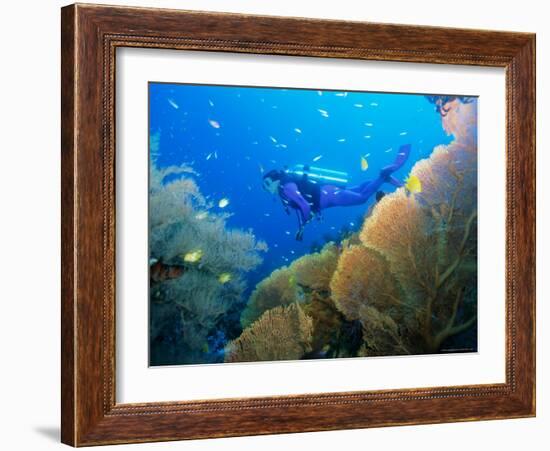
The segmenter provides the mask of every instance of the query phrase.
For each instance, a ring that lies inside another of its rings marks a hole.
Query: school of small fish
[[[409,193],[414,194],[422,192],[422,184],[419,178],[414,175],[410,175],[406,180],[404,186]],[[197,249],[181,255],[183,259],[186,263],[199,263],[204,255],[202,249]],[[228,272],[224,272],[218,275],[217,279],[220,284],[226,284],[232,280],[232,274]],[[367,159],[370,155],[370,153],[360,156],[360,167],[361,171],[366,171],[369,167]],[[274,136],[269,136],[270,141],[275,144],[275,147],[286,149],[288,145],[280,143]],[[218,208],[226,208],[230,202],[228,198],[224,197],[218,201]],[[205,220],[208,216],[207,211],[201,211],[194,216],[198,220]],[[215,129],[221,129],[220,123],[213,119],[208,119],[208,124]],[[171,107],[177,110],[181,107],[172,99],[168,98],[167,100]],[[329,117],[329,111],[322,109],[316,109],[324,119]],[[219,158],[216,151],[207,154],[206,159]],[[316,162],[322,159],[324,155],[320,154],[313,157],[311,161]],[[346,97],[348,92],[338,92],[333,95],[340,97]],[[363,108],[365,104],[359,103],[353,103],[354,108]],[[302,129],[294,127],[293,131],[298,134],[302,134]],[[366,122],[363,124],[368,127],[373,127],[374,123]],[[372,107],[377,107],[378,103],[372,101],[369,105]],[[398,135],[403,136],[408,135],[407,131],[401,131]],[[340,138],[336,141],[341,143],[346,142],[346,138]],[[208,103],[210,107],[214,107],[214,102],[209,99]],[[259,164],[260,173],[264,173],[263,165]],[[364,135],[364,139],[370,139],[372,135]],[[287,235],[292,235],[287,229],[284,233]],[[323,95],[323,91],[317,91],[319,96]],[[251,143],[256,146],[259,141],[255,141]],[[208,345],[206,345],[204,352],[208,352]],[[390,152],[394,149],[390,148],[384,152]],[[349,222],[350,226],[354,227],[355,223]],[[264,216],[269,217],[270,213],[264,213]],[[283,256],[284,261],[289,259]],[[272,106],[275,110],[278,106]],[[260,100],[264,103],[264,98]],[[278,247],[276,243],[273,247]],[[294,254],[292,250],[289,253]]]

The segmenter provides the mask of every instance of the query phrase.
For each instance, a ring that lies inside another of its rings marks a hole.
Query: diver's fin
[[[391,174],[401,168],[408,158],[411,148],[411,144],[408,144],[400,146],[398,154],[396,158],[392,164],[385,167],[381,170],[380,175],[386,183],[389,183],[397,187],[402,187],[404,184],[392,175]]]
[[[407,145],[402,145],[399,149],[398,155],[392,164],[385,167],[381,170],[380,175],[387,182],[393,184],[398,187],[404,186],[403,184],[390,175],[394,172],[401,168],[408,158],[411,148],[411,144],[405,144]]]
[[[397,170],[398,169],[406,162],[410,153],[411,148],[411,144],[407,144],[400,146],[397,156],[392,166],[395,166]]]

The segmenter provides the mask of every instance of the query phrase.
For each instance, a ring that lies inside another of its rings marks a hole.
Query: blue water
[[[308,164],[319,167],[347,172],[353,185],[375,178],[382,167],[393,162],[400,145],[412,143],[411,155],[405,165],[392,175],[404,180],[415,162],[430,155],[436,145],[449,143],[452,139],[442,130],[441,117],[423,95],[292,89],[149,83],[150,114],[150,134],[160,134],[160,146],[154,159],[159,167],[188,163],[200,174],[196,179],[202,193],[217,205],[220,199],[227,198],[230,204],[222,211],[232,213],[227,223],[229,228],[251,229],[258,239],[267,241],[269,248],[262,265],[249,275],[249,287],[253,286],[272,271],[332,239],[338,239],[342,231],[358,229],[362,216],[375,201],[374,197],[362,206],[334,208],[324,211],[322,221],[314,221],[306,226],[303,241],[296,241],[297,220],[294,214],[286,215],[279,199],[262,189],[262,174],[268,171],[298,164]],[[368,170],[362,172],[360,162],[363,155],[368,162]],[[391,185],[384,185],[382,190],[389,193],[396,189]]]

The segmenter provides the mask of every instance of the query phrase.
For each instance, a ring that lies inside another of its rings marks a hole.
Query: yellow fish
[[[184,261],[190,263],[194,263],[200,261],[204,252],[200,249],[197,250],[193,251],[192,251],[185,254],[183,256]]]
[[[365,157],[363,155],[361,158],[361,169],[362,171],[366,171],[368,168],[368,163]]]
[[[228,204],[229,206],[229,199],[225,198],[223,198],[219,201],[218,206],[221,208],[225,208]]]
[[[417,176],[413,175],[412,175],[406,180],[405,187],[410,193],[418,193],[422,192],[422,185],[420,180]]]
[[[219,275],[218,280],[221,284],[224,284],[230,281],[232,277],[231,274],[226,272]]]
[[[208,353],[209,351],[209,347],[207,343],[205,343],[202,348],[202,352],[204,353]]]

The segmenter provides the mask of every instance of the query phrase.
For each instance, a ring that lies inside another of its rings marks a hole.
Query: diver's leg
[[[359,186],[347,189],[343,189],[332,185],[325,185],[321,187],[320,204],[321,209],[339,206],[350,206],[364,204],[371,196],[376,193],[384,183],[390,183],[398,187],[403,186],[403,183],[390,174],[401,168],[409,156],[411,145],[407,144],[400,147],[398,154],[394,162],[381,170],[379,176],[374,180],[365,182]]]
[[[396,158],[392,164],[384,167],[380,172],[379,176],[375,180],[363,183],[357,187],[362,195],[368,197],[376,192],[385,183],[389,183],[397,187],[402,187],[404,184],[399,180],[391,175],[394,172],[401,168],[407,160],[410,153],[411,147],[410,143],[400,147]]]
[[[355,192],[360,194],[365,191],[372,182],[372,180],[369,180],[364,182],[359,185],[352,187],[347,188],[347,190]]]
[[[348,189],[344,189],[329,185],[321,187],[320,202],[320,208],[322,209],[341,206],[352,206],[364,204],[369,197],[358,192]]]

